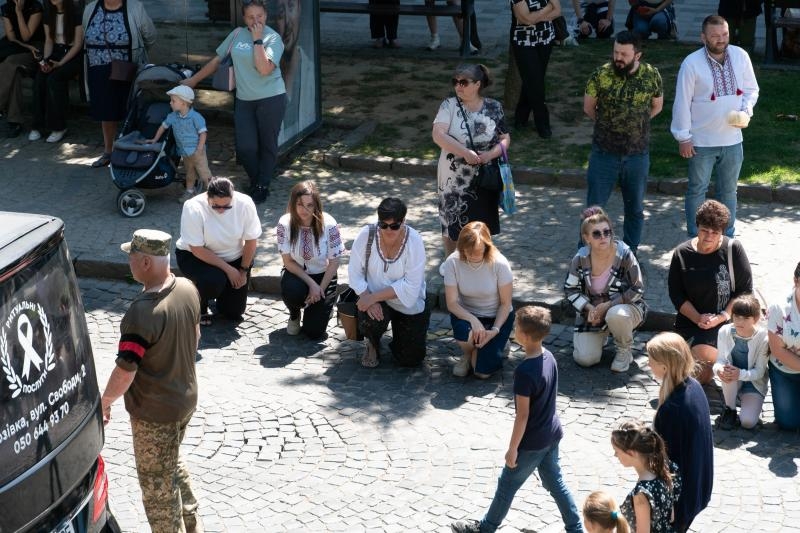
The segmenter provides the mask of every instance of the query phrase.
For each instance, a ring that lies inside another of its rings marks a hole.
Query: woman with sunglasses
[[[396,364],[400,366],[418,366],[426,356],[426,340],[429,321],[429,312],[426,308],[426,286],[424,274],[426,259],[423,241],[419,233],[405,223],[407,208],[402,200],[395,198],[385,198],[377,208],[378,224],[365,226],[353,242],[348,269],[350,286],[359,297],[357,304],[359,329],[365,338],[365,351],[361,360],[362,367],[373,368],[379,364],[381,338],[391,322],[393,338],[389,346]]]
[[[256,204],[263,203],[270,194],[269,187],[275,173],[278,155],[278,139],[287,103],[286,88],[279,65],[284,51],[284,44],[280,35],[266,24],[267,18],[266,0],[244,0],[242,4],[242,16],[247,28],[237,28],[230,32],[224,41],[217,47],[215,56],[191,77],[181,83],[195,88],[199,82],[215,73],[223,59],[230,54],[236,81],[234,113],[236,153],[250,180],[249,194]]]
[[[457,250],[447,258],[443,266],[446,301],[456,342],[462,351],[461,360],[453,367],[452,374],[458,377],[465,377],[473,368],[475,378],[486,379],[502,367],[505,347],[513,328],[514,316],[512,301],[512,291],[513,275],[508,261],[493,245],[487,226],[481,222],[471,222],[462,229],[457,244]]]
[[[296,183],[291,190],[286,214],[281,217],[276,227],[276,241],[284,265],[281,275],[281,296],[290,313],[286,331],[290,335],[298,335],[302,330],[307,337],[316,340],[324,336],[334,303],[337,285],[337,272],[340,257],[345,251],[336,220],[323,210],[319,192],[313,180]]]
[[[456,242],[463,227],[469,222],[480,221],[487,225],[491,234],[496,235],[500,233],[498,200],[500,191],[477,187],[473,182],[481,165],[494,164],[502,154],[501,144],[507,151],[510,144],[510,136],[506,127],[502,106],[498,101],[483,96],[483,90],[492,83],[488,69],[483,65],[463,64],[456,68],[452,81],[456,95],[443,101],[434,120],[432,135],[434,141],[441,149],[437,172],[437,180],[439,199],[439,216],[441,224],[445,258],[455,251]]]
[[[255,205],[250,197],[234,190],[233,184],[226,178],[212,178],[205,193],[197,195],[184,203],[181,218],[181,233],[176,245],[176,259],[181,272],[194,283],[200,293],[201,309],[201,325],[208,326],[213,321],[208,306],[210,300],[216,299],[216,313],[232,320],[240,319],[245,310],[249,277],[256,251],[257,239],[261,236],[262,230]]]
[[[634,254],[623,241],[615,239],[610,219],[600,206],[591,206],[582,212],[581,234],[585,246],[581,247],[572,260],[564,287],[567,299],[577,311],[573,337],[573,357],[580,366],[588,367],[600,363],[603,348],[609,333],[613,336],[616,347],[616,354],[610,368],[614,372],[626,372],[633,360],[632,349],[634,331],[644,320],[647,309],[643,296],[643,282],[640,267]]]

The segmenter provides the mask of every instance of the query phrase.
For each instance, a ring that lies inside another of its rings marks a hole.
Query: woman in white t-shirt
[[[319,339],[324,336],[334,303],[337,285],[337,272],[340,257],[345,251],[337,223],[333,217],[323,211],[319,191],[313,181],[305,181],[296,184],[291,190],[286,214],[281,217],[276,227],[276,242],[284,264],[281,276],[281,296],[290,313],[286,331],[290,335],[298,335],[301,330],[311,339]]]
[[[181,272],[194,283],[200,293],[201,307],[201,325],[211,325],[211,317],[208,307],[209,300],[216,299],[216,313],[228,318],[236,320],[241,318],[246,306],[248,282],[256,251],[257,239],[263,233],[255,206],[250,197],[235,191],[232,182],[225,178],[214,178],[209,182],[207,192],[194,197],[184,203],[181,218],[181,233],[176,245],[176,259]]]
[[[475,377],[485,379],[502,367],[504,350],[513,328],[514,318],[512,303],[513,276],[508,261],[494,246],[487,225],[478,221],[467,223],[460,232],[455,251],[444,261],[443,270],[447,308],[450,313],[454,337],[462,351],[462,358],[453,368],[453,376],[465,377],[473,368]]]

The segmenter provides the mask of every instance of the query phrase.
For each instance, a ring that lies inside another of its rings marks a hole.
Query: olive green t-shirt
[[[180,421],[194,411],[197,401],[197,382],[195,368],[197,341],[197,326],[200,316],[199,295],[194,285],[188,279],[175,277],[170,284],[159,292],[144,292],[135,298],[122,320],[119,348],[116,364],[123,369],[136,372],[133,382],[124,396],[126,409],[132,417],[151,422],[163,423]]]

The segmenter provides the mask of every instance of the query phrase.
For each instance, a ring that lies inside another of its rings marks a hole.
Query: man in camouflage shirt
[[[199,532],[203,530],[197,518],[197,502],[192,492],[188,469],[179,455],[179,448],[197,403],[197,385],[195,361],[199,337],[200,302],[197,290],[188,279],[176,277],[171,273],[169,255],[171,240],[170,234],[155,230],[136,230],[131,241],[120,246],[128,255],[132,277],[144,285],[144,291],[133,300],[121,323],[121,335],[116,363],[102,397],[104,423],[109,423],[111,404],[124,394],[125,406],[130,415],[135,462],[146,514],[153,533]]]
[[[605,206],[616,184],[620,183],[624,206],[623,241],[636,253],[641,237],[644,222],[643,201],[649,170],[650,119],[660,112],[663,106],[663,83],[657,68],[640,61],[642,55],[639,38],[633,32],[623,31],[616,35],[613,50],[613,61],[597,69],[590,77],[584,94],[584,111],[594,122],[593,142],[587,173],[587,206],[596,205]]]

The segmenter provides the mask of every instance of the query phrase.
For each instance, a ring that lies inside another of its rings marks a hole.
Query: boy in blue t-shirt
[[[551,318],[549,310],[535,306],[526,306],[516,311],[515,338],[525,351],[525,358],[517,367],[514,374],[514,389],[516,414],[508,450],[505,455],[505,465],[500,476],[495,495],[488,511],[482,520],[459,521],[451,525],[452,530],[457,533],[479,533],[494,532],[505,518],[516,492],[534,471],[538,470],[543,485],[555,500],[568,533],[582,532],[581,519],[571,493],[563,481],[558,458],[558,445],[563,433],[556,411],[556,400],[558,384],[558,370],[553,354],[542,346],[543,340],[550,330]]]
[[[182,157],[186,174],[186,190],[179,200],[182,203],[200,193],[206,187],[211,178],[205,149],[207,130],[204,118],[192,108],[194,97],[194,91],[188,86],[180,85],[166,92],[170,97],[170,106],[173,112],[168,114],[152,139],[143,142],[148,143],[157,143],[167,128],[172,128],[178,151],[178,155]],[[198,178],[202,181],[195,187]]]

